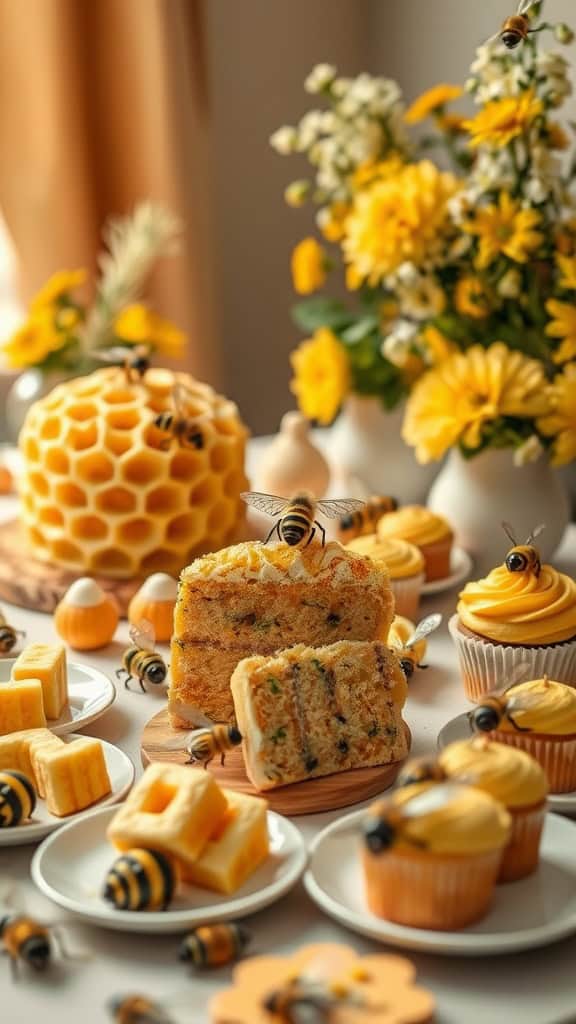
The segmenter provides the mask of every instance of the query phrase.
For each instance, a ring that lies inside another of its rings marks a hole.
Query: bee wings
[[[95,351],[92,355],[99,361],[109,363],[122,363],[133,354],[133,348],[129,346],[112,346],[112,347]]]
[[[511,675],[510,680],[504,685],[496,688],[486,694],[487,697],[499,699],[504,697],[512,688],[530,677],[530,673],[531,663],[527,660],[522,660],[515,668]],[[481,700],[477,703],[482,704]]]
[[[317,502],[317,508],[319,512],[328,518],[339,518],[352,512],[358,511],[366,506],[366,502],[359,499],[325,499]]]
[[[289,499],[260,492],[242,492],[240,496],[246,504],[250,505],[270,516],[279,516],[289,507],[290,503]]]
[[[153,651],[155,648],[155,631],[153,625],[147,620],[141,620],[130,628],[129,632],[129,636],[133,644],[137,647],[143,650]]]
[[[527,545],[531,545],[530,544],[539,537],[546,527],[546,523],[541,523],[533,529],[531,533],[526,542]]]
[[[411,637],[406,641],[405,648],[414,646],[418,642],[428,636],[440,626],[443,618],[442,614],[438,613],[434,613],[425,617],[420,621]]]
[[[461,785],[455,782],[437,784],[413,797],[405,803],[400,805],[399,809],[403,818],[410,818],[440,810],[450,802],[460,791]]]

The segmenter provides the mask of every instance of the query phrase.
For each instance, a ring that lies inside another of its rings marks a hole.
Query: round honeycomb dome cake
[[[159,571],[177,574],[194,556],[230,544],[244,526],[244,506],[239,493],[248,486],[243,466],[247,434],[235,404],[185,373],[153,368],[139,382],[129,382],[122,367],[102,368],[88,376],[62,383],[30,408],[20,435],[23,469],[20,485],[23,522],[35,557],[73,570],[120,578],[143,576]],[[153,424],[158,413],[174,410],[172,395],[176,383],[187,391],[185,416],[200,426],[204,444],[200,450],[182,443]]]

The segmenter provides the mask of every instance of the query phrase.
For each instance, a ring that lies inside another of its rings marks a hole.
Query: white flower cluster
[[[569,77],[569,63],[561,54],[554,52],[547,52],[537,54],[535,63],[542,95],[555,107],[561,106],[567,97],[572,94],[572,84]]]
[[[306,79],[305,88],[309,93],[326,95],[331,107],[326,110],[315,109],[307,112],[296,127],[283,126],[271,136],[270,143],[279,154],[306,153],[315,170],[316,201],[325,202],[347,198],[349,193],[348,178],[362,164],[384,158],[391,151],[405,151],[408,144],[402,121],[403,109],[399,87],[394,81],[364,73],[354,78],[337,77],[336,70],[332,65],[320,64],[315,67]]]
[[[515,96],[524,90],[527,86],[526,72],[521,62],[517,60],[512,63],[509,54],[497,39],[484,44],[477,49],[475,61],[471,65],[472,77],[466,82],[466,90],[472,93],[477,104],[483,104],[507,96]]]

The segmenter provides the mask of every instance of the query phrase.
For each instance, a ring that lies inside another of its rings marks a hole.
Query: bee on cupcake
[[[542,569],[539,550],[533,546],[533,541],[545,530],[545,524],[541,524],[532,530],[531,534],[523,545],[518,544],[510,524],[503,522],[502,527],[514,546],[507,554],[504,563],[509,572],[531,572],[538,578]]]
[[[339,538],[343,544],[358,537],[374,533],[380,519],[389,512],[395,511],[398,507],[398,501],[391,496],[373,495],[367,499],[363,508],[353,512],[349,512],[340,518],[339,525]]]

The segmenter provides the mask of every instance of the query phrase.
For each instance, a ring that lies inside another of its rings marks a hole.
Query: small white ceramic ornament
[[[310,492],[317,498],[321,498],[327,491],[330,480],[330,471],[328,463],[320,451],[310,440],[309,433],[310,428],[307,420],[300,412],[292,411],[285,414],[281,422],[280,430],[268,448],[260,464],[258,486],[265,492],[288,497],[302,490]]]

